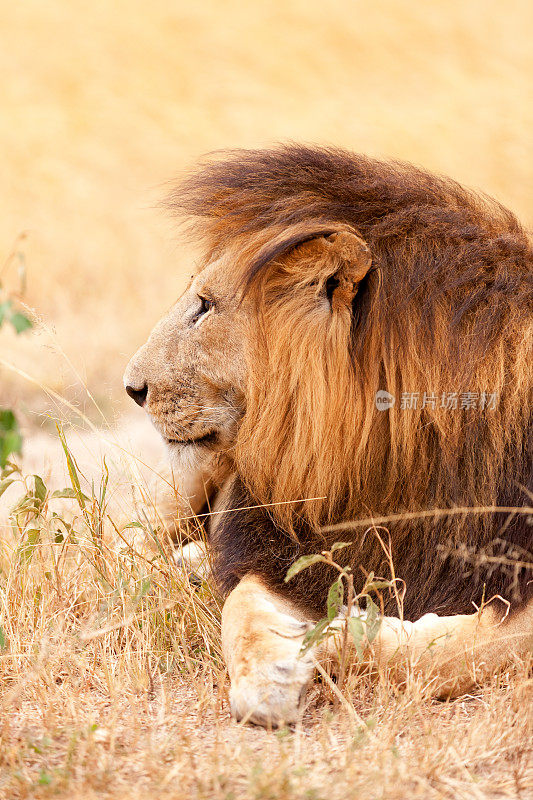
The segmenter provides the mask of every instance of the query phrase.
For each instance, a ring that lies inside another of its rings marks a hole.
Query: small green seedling
[[[315,554],[303,556],[290,566],[284,581],[289,582],[294,576],[318,563],[325,563],[337,571],[338,577],[331,585],[328,592],[326,607],[326,616],[319,620],[313,628],[307,632],[302,644],[302,654],[326,638],[342,631],[342,642],[340,658],[339,686],[343,685],[346,673],[347,646],[349,634],[353,642],[357,656],[362,661],[365,646],[373,642],[379,631],[381,621],[378,606],[371,597],[371,592],[393,587],[393,581],[375,577],[373,571],[368,575],[360,591],[356,593],[354,589],[354,577],[350,566],[343,566],[335,561],[334,554],[338,551],[350,546],[352,543],[339,542],[332,544],[331,549]],[[365,611],[362,615],[359,610],[359,602],[363,598],[365,602]],[[339,617],[346,622],[340,630],[338,623]],[[343,603],[346,595],[346,605]]]

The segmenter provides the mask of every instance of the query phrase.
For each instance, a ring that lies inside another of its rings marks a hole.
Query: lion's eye
[[[208,298],[198,295],[198,299],[200,300],[200,309],[195,315],[192,321],[194,324],[198,321],[214,307],[214,302]]]

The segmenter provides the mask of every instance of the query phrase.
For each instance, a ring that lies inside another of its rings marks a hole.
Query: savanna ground
[[[367,798],[527,798],[533,794],[533,688],[527,664],[517,663],[474,694],[445,704],[427,700],[424,685],[413,681],[400,693],[386,677],[351,674],[341,696],[326,677],[312,689],[301,723],[292,731],[268,732],[236,725],[229,720],[226,677],[219,647],[220,599],[209,583],[195,589],[177,567],[151,507],[157,502],[159,447],[144,418],[130,409],[120,384],[124,364],[187,278],[191,255],[155,207],[165,190],[163,184],[202,152],[226,146],[260,146],[287,139],[340,144],[375,155],[405,158],[488,191],[517,211],[527,224],[533,219],[532,6],[526,0],[418,3],[392,0],[380,4],[361,2],[182,3],[177,2],[31,0],[2,5],[0,36],[0,136],[4,157],[1,172],[0,277],[4,290],[19,291],[22,266],[28,285],[21,300],[34,314],[34,330],[17,337],[4,326],[0,332],[0,407],[15,407],[25,438],[22,471],[0,500],[0,797],[142,797]],[[76,464],[69,470],[55,425],[60,420]],[[70,497],[50,497],[66,487]],[[21,497],[26,504],[8,515]]]

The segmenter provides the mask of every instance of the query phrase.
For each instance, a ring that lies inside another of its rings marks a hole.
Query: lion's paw
[[[307,687],[312,679],[314,668],[313,656],[310,652],[301,653],[302,642],[309,628],[309,623],[282,612],[269,599],[256,596],[252,599],[256,612],[246,616],[244,605],[251,597],[242,597],[234,609],[242,614],[230,621],[227,616],[223,621],[223,644],[231,680],[230,703],[233,716],[239,721],[249,722],[268,727],[278,727],[296,722],[300,716],[302,701]]]
[[[188,575],[190,581],[193,585],[198,586],[205,580],[209,579],[210,571],[209,558],[206,546],[204,542],[197,540],[184,545],[175,551],[174,558],[177,567],[183,569]]]
[[[302,660],[293,659],[289,661],[264,663],[246,675],[241,675],[237,680],[233,680],[230,691],[230,706],[233,717],[238,721],[249,722],[266,727],[279,727],[297,722],[301,715],[302,703],[312,677],[313,665]]]

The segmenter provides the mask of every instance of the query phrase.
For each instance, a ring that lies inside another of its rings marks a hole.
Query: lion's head
[[[247,371],[246,360],[246,338],[247,322],[246,309],[239,306],[236,281],[227,258],[220,258],[207,265],[194,276],[182,296],[153,330],[148,340],[129,362],[124,378],[127,391],[147,412],[167,444],[171,461],[175,469],[194,469],[215,452],[226,452],[232,449],[243,413]]]
[[[249,241],[245,259],[239,248],[233,247],[211,259],[199,269],[178,301],[155,327],[148,340],[130,361],[123,379],[129,395],[147,411],[167,444],[172,462],[177,469],[193,468],[216,452],[234,459],[248,399],[257,381],[258,359],[267,357],[264,325],[276,328],[282,341],[287,338],[297,347],[297,326],[302,325],[302,340],[330,354],[324,366],[329,375],[312,375],[313,391],[319,391],[319,382],[327,379],[321,389],[334,397],[342,361],[349,371],[347,339],[350,330],[354,299],[371,268],[369,249],[357,233],[344,225],[290,225],[262,242],[256,242],[251,261]],[[262,262],[272,264],[269,279],[262,287],[260,299],[250,270],[257,271]],[[262,367],[263,378],[272,389],[283,365],[283,353],[271,353],[274,375],[268,375]],[[286,308],[288,280],[296,289],[297,307],[292,310]],[[284,296],[280,319],[270,319],[280,315],[278,291]],[[301,352],[301,356],[312,371],[312,362]],[[274,337],[267,336],[269,343],[274,345]],[[257,339],[262,327],[263,341]]]
[[[174,190],[169,208],[193,222],[193,231],[203,246],[201,263],[187,290],[130,363],[125,378],[131,395],[144,406],[167,441],[175,464],[192,465],[213,452],[225,453],[259,502],[272,504],[272,513],[280,525],[290,530],[296,517],[315,527],[351,515],[446,505],[488,505],[517,498],[517,484],[527,485],[527,440],[531,410],[531,244],[514,216],[507,210],[450,182],[403,164],[380,162],[339,150],[288,146],[271,150],[231,152],[203,164]],[[386,390],[396,402],[385,410],[375,402],[378,390]],[[455,410],[442,401],[452,394],[459,399]],[[406,408],[401,399],[407,394],[418,402]],[[497,400],[492,408],[480,400],[489,394]],[[460,407],[462,394],[478,400]],[[506,457],[514,465],[510,475],[504,468]]]

